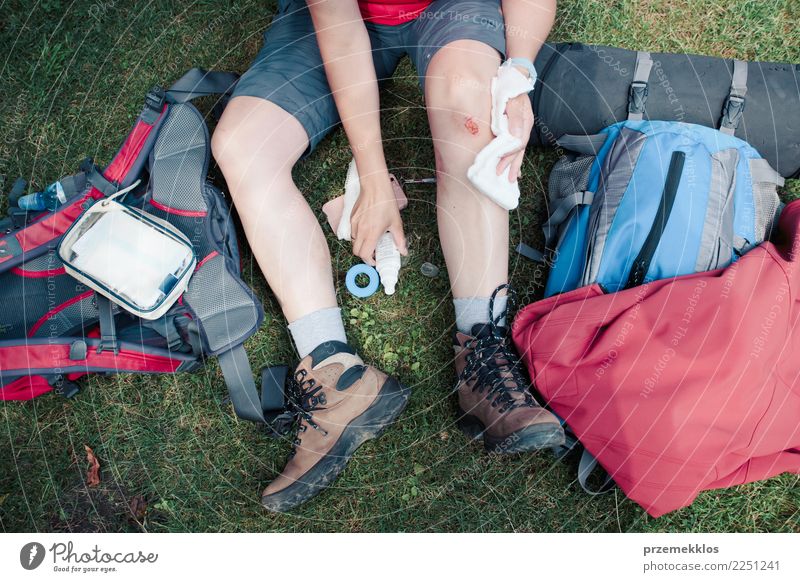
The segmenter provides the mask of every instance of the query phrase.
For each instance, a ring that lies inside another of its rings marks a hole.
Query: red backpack
[[[597,284],[576,289],[526,306],[513,324],[513,339],[539,392],[626,495],[655,517],[690,504],[700,491],[733,486],[789,472],[800,473],[800,331],[796,331],[800,308],[800,263],[800,201],[794,201],[783,210],[774,241],[761,244],[725,269],[660,280],[615,293],[607,293]]]
[[[191,69],[167,91],[157,87],[148,93],[144,108],[111,163],[103,169],[86,162],[79,173],[59,180],[66,201],[55,210],[37,214],[11,209],[15,225],[0,234],[0,400],[28,400],[53,390],[69,398],[78,392],[77,381],[86,374],[190,372],[201,368],[210,356],[218,357],[234,409],[241,418],[286,428],[282,384],[286,369],[267,369],[261,373],[263,390],[260,394],[242,343],[259,328],[264,316],[261,305],[241,276],[239,252],[234,224],[222,192],[206,179],[210,156],[208,131],[203,117],[190,101],[196,97],[227,93],[237,79],[234,74]],[[185,292],[163,316],[147,321],[124,310],[67,273],[55,249],[66,232],[89,206],[112,195],[121,196],[121,190],[131,190],[118,200],[170,225],[185,235],[198,260]]]

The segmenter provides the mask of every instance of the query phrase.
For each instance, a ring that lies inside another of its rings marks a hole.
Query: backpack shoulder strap
[[[236,73],[217,71],[209,71],[199,68],[192,68],[173,84],[166,92],[167,100],[173,103],[185,103],[199,97],[213,95],[230,96],[239,78]]]

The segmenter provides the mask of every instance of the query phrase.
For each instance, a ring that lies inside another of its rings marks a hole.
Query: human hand
[[[520,177],[522,164],[526,147],[533,127],[534,119],[530,97],[526,92],[508,100],[505,112],[508,118],[509,130],[512,135],[521,141],[520,147],[504,156],[500,161],[497,167],[497,176],[501,175],[510,166],[509,182],[514,183]]]
[[[400,213],[388,174],[382,174],[361,179],[361,191],[351,214],[351,235],[353,247],[353,254],[361,258],[367,264],[375,266],[374,254],[379,238],[388,231],[392,234],[395,245],[402,255],[407,255],[406,241],[403,230],[403,225]]]

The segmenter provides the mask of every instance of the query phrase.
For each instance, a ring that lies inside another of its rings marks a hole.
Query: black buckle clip
[[[745,98],[740,96],[731,94],[726,101],[723,110],[723,114],[721,124],[722,127],[733,129],[737,129],[744,111],[746,102]]]
[[[645,103],[649,94],[648,82],[635,81],[629,86],[628,112],[636,114],[645,112]]]
[[[69,399],[71,399],[77,395],[80,391],[80,386],[76,383],[67,379],[62,375],[58,375],[52,383],[53,388],[55,393]]]
[[[25,228],[37,213],[33,211],[29,212],[26,210],[15,207],[11,207],[9,210],[9,214],[15,230]]]
[[[295,416],[290,412],[285,410],[275,415],[265,414],[265,421],[266,419],[265,429],[266,435],[271,438],[282,438],[290,433],[295,422]]]
[[[106,350],[111,350],[115,355],[119,355],[120,348],[116,336],[109,336],[101,336],[100,340],[96,349],[96,354],[102,354]]]
[[[166,99],[166,91],[160,86],[155,84],[148,92],[145,98],[145,107],[141,114],[143,120],[150,125],[155,123],[163,110]]]

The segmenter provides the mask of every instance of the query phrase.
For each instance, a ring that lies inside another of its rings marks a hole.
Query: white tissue
[[[508,128],[508,120],[505,110],[508,100],[524,93],[530,92],[533,88],[533,81],[509,63],[499,66],[497,76],[492,80],[491,87],[492,99],[491,128],[495,138],[477,154],[472,166],[467,171],[468,178],[479,191],[507,210],[512,210],[518,206],[520,194],[518,182],[509,182],[510,167],[498,176],[496,170],[498,163],[503,156],[519,148],[521,144],[520,140],[511,135]]]
[[[355,161],[354,159],[349,162],[345,185],[343,209],[342,215],[336,233],[339,240],[351,240],[351,224],[350,219],[353,208],[360,194],[360,182]]]
[[[379,275],[386,294],[391,296],[394,292],[398,281],[401,264],[400,254],[394,243],[392,234],[387,232],[379,238],[376,248],[376,269]],[[360,194],[360,183],[355,160],[351,160],[348,169],[345,185],[343,212],[336,233],[339,240],[351,240],[351,216],[353,208]]]

